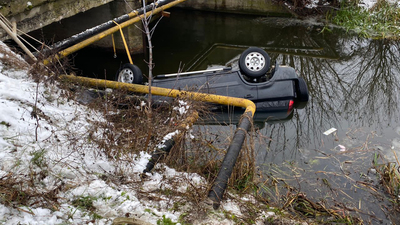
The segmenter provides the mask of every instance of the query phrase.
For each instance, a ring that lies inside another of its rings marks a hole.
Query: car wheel
[[[239,67],[242,73],[247,76],[253,78],[258,78],[266,74],[270,68],[270,58],[268,54],[262,49],[257,47],[250,47],[242,53],[239,59]]]
[[[295,107],[299,109],[304,108],[309,99],[309,97],[307,85],[304,79],[300,77],[299,77],[297,82],[296,83],[296,88],[297,98],[295,102]]]
[[[127,63],[128,64],[124,64],[118,71],[116,75],[116,81],[121,82],[135,84],[142,84],[143,79],[143,75],[140,69],[135,65]]]

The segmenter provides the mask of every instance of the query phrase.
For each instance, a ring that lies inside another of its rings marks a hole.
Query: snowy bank
[[[200,189],[208,187],[206,181],[197,174],[183,173],[159,164],[160,172],[148,173],[146,179],[140,176],[150,157],[148,153],[142,152],[124,160],[115,161],[106,156],[99,146],[90,141],[92,136],[101,136],[102,131],[94,124],[105,121],[104,115],[67,98],[64,90],[60,89],[55,85],[46,85],[42,83],[35,83],[28,75],[29,65],[0,42],[0,188],[0,192],[4,197],[0,204],[0,223],[5,224],[110,224],[117,218],[138,218],[142,223],[157,224],[157,221],[171,221],[175,223],[192,210],[190,203],[185,203],[184,193],[196,188]],[[211,213],[207,213],[193,221],[197,224],[234,224],[234,220],[226,219],[221,210]],[[241,215],[240,208],[235,200],[222,201],[222,209],[234,215]],[[182,194],[175,197],[161,195],[155,190],[172,190]],[[262,223],[271,213],[261,213],[258,222]],[[19,70],[5,61],[13,61],[23,66]],[[188,205],[181,210],[173,209],[177,204]],[[179,113],[183,113],[182,108],[177,108]],[[123,180],[125,182],[113,182]]]

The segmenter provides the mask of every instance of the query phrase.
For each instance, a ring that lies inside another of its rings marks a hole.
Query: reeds
[[[395,151],[392,151],[396,158],[396,162],[388,162],[379,154],[375,154],[373,161],[373,166],[376,171],[378,175],[381,186],[390,197],[389,197],[394,206],[394,209],[400,212],[400,207],[399,209],[400,201],[400,164],[397,155]],[[379,164],[379,158],[382,161]]]

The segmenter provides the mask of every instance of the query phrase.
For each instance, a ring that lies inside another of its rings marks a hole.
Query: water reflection
[[[365,213],[374,213],[364,220],[385,222],[386,213],[378,207],[360,205],[370,202],[378,203],[380,197],[374,199],[366,189],[356,194],[355,189],[355,181],[364,179],[359,174],[367,174],[373,153],[390,148],[390,139],[398,126],[399,108],[398,104],[399,96],[399,42],[383,40],[361,40],[355,37],[341,37],[335,47],[340,59],[336,60],[295,55],[271,54],[273,58],[296,69],[307,80],[311,98],[306,108],[296,112],[291,122],[271,126],[260,131],[262,137],[267,145],[260,145],[258,150],[263,155],[261,164],[266,177],[276,176],[302,190],[315,190],[308,194],[316,199],[322,198],[334,205],[342,201],[346,206],[357,207],[357,201]],[[339,128],[338,134],[333,138],[323,137],[322,132],[331,127]],[[327,189],[317,182],[312,182],[311,179],[322,180],[329,180],[331,186]],[[346,145],[350,152],[340,153],[337,148],[338,144]],[[342,163],[348,160],[353,162],[352,166],[344,168]],[[294,169],[305,169],[300,174]],[[321,161],[323,157],[334,159]]]
[[[265,182],[271,184],[278,180],[282,189],[289,185],[315,199],[324,199],[324,204],[334,207],[338,205],[356,208],[366,214],[359,214],[364,220],[385,222],[386,215],[379,205],[368,204],[382,199],[374,197],[367,189],[360,190],[357,182],[372,179],[369,175],[359,175],[368,174],[374,152],[381,152],[390,148],[390,139],[398,135],[393,132],[398,126],[399,107],[397,103],[399,95],[399,43],[395,41],[379,40],[367,40],[338,32],[329,34],[319,34],[316,28],[301,27],[287,26],[274,33],[274,37],[256,38],[270,28],[265,28],[255,35],[247,44],[263,47],[270,55],[273,61],[294,67],[303,78],[307,81],[311,98],[306,108],[295,111],[292,118],[283,123],[268,123],[268,117],[254,137],[257,142],[254,147],[258,153],[257,162]],[[197,61],[195,69],[203,69],[207,65],[220,63],[236,55],[247,46],[241,45],[224,44],[205,48],[208,58]],[[279,202],[278,193],[270,188],[265,194]],[[332,127],[339,128],[335,134],[327,136],[322,133]],[[265,23],[265,20],[256,19],[255,24]],[[346,148],[346,152],[340,152],[339,144]],[[220,128],[216,135],[224,129]]]
[[[349,91],[348,96],[352,96],[352,101],[344,101],[342,106],[343,110],[355,112],[357,118],[361,118],[359,126],[370,126],[374,123],[378,123],[384,126],[390,126],[393,118],[397,121],[398,115],[398,106],[399,76],[400,72],[399,68],[399,43],[394,41],[382,40],[375,40],[370,42],[366,46],[358,45],[358,50],[359,54],[353,54],[352,59],[353,65],[347,65],[342,73],[344,74],[343,79],[349,83]],[[344,72],[348,70],[348,75]]]
[[[297,123],[300,127],[295,128],[302,130],[301,137],[310,130],[320,132],[321,128],[326,129],[333,127],[369,127],[375,130],[381,130],[395,126],[398,121],[399,109],[398,105],[399,81],[399,43],[394,41],[380,40],[362,40],[353,37],[339,40],[340,46],[336,51],[341,56],[339,60],[274,53],[270,54],[273,59],[296,68],[299,74],[304,77],[308,84],[311,98],[306,109],[298,111],[295,117],[302,121]],[[319,135],[314,134],[315,138],[320,139]]]

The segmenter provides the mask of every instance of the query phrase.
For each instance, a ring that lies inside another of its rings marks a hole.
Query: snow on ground
[[[369,9],[373,7],[379,0],[362,0],[359,2],[359,6],[362,7]],[[400,8],[400,2],[397,0],[386,0],[388,3],[393,4],[397,4]]]
[[[361,7],[368,9],[372,8],[379,0],[360,0],[358,5]],[[318,4],[322,1],[320,0],[311,0],[309,4],[305,7],[309,8],[313,8],[318,7]],[[400,1],[398,0],[385,0],[389,3],[392,4],[397,4],[400,8]],[[330,3],[326,2],[324,3],[327,5]]]
[[[22,180],[29,180],[33,175],[41,178],[33,178],[34,183],[25,183],[26,190],[35,190],[41,193],[49,193],[53,191],[57,193],[58,205],[45,205],[31,202],[31,207],[9,204],[0,199],[0,224],[112,224],[113,220],[118,217],[133,216],[154,225],[165,217],[177,222],[182,213],[178,211],[171,211],[174,201],[158,194],[153,194],[156,201],[140,197],[139,192],[151,192],[158,189],[167,187],[172,188],[166,180],[174,180],[180,184],[176,191],[185,192],[189,185],[202,186],[206,186],[204,179],[196,174],[181,173],[165,166],[163,172],[151,174],[144,180],[139,176],[145,167],[150,157],[147,153],[143,152],[123,161],[110,161],[98,147],[90,141],[90,135],[101,135],[99,130],[94,127],[96,121],[104,121],[103,115],[64,97],[63,91],[54,86],[35,83],[27,74],[27,70],[15,70],[9,65],[3,64],[3,59],[13,54],[4,44],[0,42],[0,53],[6,50],[7,54],[0,54],[0,183],[12,176]],[[137,185],[118,185],[101,179],[103,175],[122,174],[130,183]],[[214,211],[213,218],[203,218],[208,224],[234,224]],[[94,220],[94,215],[72,202],[91,200],[98,218]],[[230,200],[222,203],[222,208],[233,214],[240,215],[240,207]],[[262,218],[266,218],[268,214],[263,214]],[[36,109],[36,118],[34,113]]]

